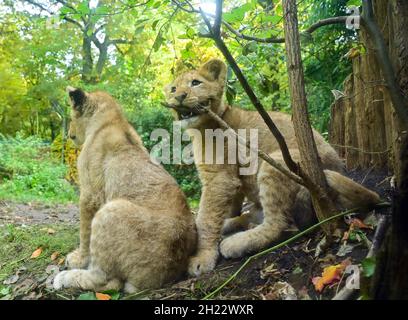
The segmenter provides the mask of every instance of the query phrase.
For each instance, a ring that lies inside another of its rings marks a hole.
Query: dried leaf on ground
[[[340,264],[329,266],[325,268],[324,269],[321,277],[313,277],[312,281],[315,287],[316,291],[320,292],[323,291],[324,287],[340,280],[343,273],[347,266],[351,263],[349,259],[346,259]]]
[[[107,294],[96,292],[95,295],[97,300],[111,300],[111,296]]]
[[[347,221],[347,222],[350,226],[351,227],[355,228],[356,227],[360,229],[372,229],[374,228],[370,225],[365,224],[364,222],[357,218],[352,218]]]
[[[42,248],[41,247],[37,249],[32,253],[32,254],[30,258],[32,259],[37,258],[40,256],[42,252]]]
[[[347,254],[351,253],[356,246],[356,245],[347,244],[345,241],[340,247],[337,253],[336,254],[337,256],[342,257],[346,256]]]
[[[56,252],[52,253],[51,258],[52,261],[56,260],[60,254],[57,250]]]
[[[286,282],[276,282],[268,291],[265,295],[261,295],[263,300],[298,300],[295,289],[288,283]]]

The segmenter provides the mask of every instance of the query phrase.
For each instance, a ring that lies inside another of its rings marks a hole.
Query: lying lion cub
[[[310,197],[308,191],[263,161],[253,175],[240,175],[240,164],[227,164],[228,142],[224,142],[224,164],[213,164],[203,161],[206,150],[205,145],[213,141],[212,137],[201,140],[196,137],[193,129],[198,129],[203,137],[205,129],[215,129],[220,127],[208,114],[199,113],[200,107],[208,106],[234,129],[258,129],[258,148],[266,152],[279,163],[285,165],[277,142],[258,113],[230,107],[224,104],[224,91],[227,67],[221,60],[211,60],[198,70],[191,71],[181,75],[169,86],[165,89],[167,104],[175,110],[175,116],[192,136],[195,161],[203,186],[198,216],[196,220],[198,232],[198,253],[190,260],[189,272],[194,276],[211,270],[215,267],[218,256],[218,244],[221,254],[226,258],[239,257],[250,252],[262,249],[278,238],[292,220],[299,221],[313,215]],[[320,134],[314,131],[318,151],[322,161],[329,186],[338,192],[337,202],[341,208],[365,207],[379,202],[379,196],[340,174],[343,170],[343,164],[333,148],[324,140]],[[294,160],[300,161],[298,148],[290,115],[277,112],[269,112],[271,117],[283,135]],[[225,220],[238,212],[244,196],[256,205],[249,214]],[[222,233],[236,233],[226,237],[220,242]],[[247,230],[249,225],[257,222],[257,227]]]
[[[72,106],[72,111],[69,135],[77,145],[83,145],[78,162],[80,185],[80,248],[67,256],[67,265],[74,270],[59,272],[54,281],[54,288],[77,287],[88,290],[120,289],[124,285],[127,292],[147,288],[155,288],[175,279],[187,270],[188,258],[195,251],[196,233],[193,219],[184,195],[172,177],[161,167],[152,162],[138,135],[125,118],[120,107],[111,96],[103,92],[86,93],[80,89],[67,87]]]

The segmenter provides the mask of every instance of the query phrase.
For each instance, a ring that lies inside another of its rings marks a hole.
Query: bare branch
[[[300,171],[300,168],[298,164],[294,162],[289,152],[288,147],[285,140],[283,136],[272,120],[262,104],[252,89],[232,55],[222,39],[220,35],[218,37],[214,36],[213,29],[209,20],[205,13],[204,13],[200,7],[200,13],[210,32],[213,40],[214,40],[217,46],[224,56],[233,70],[238,79],[253,105],[254,105],[278,143],[280,147],[285,163],[292,172],[298,175]],[[217,13],[222,16],[222,9]],[[217,17],[215,20],[217,21]]]
[[[135,40],[119,39],[111,39],[113,40],[109,40],[109,44],[115,44],[113,45],[122,44],[134,44],[135,42]]]
[[[219,116],[210,109],[208,108],[199,111],[206,113],[212,118],[225,130],[230,130],[237,139],[239,143],[245,145],[249,149],[257,153],[259,158],[263,159],[265,161],[273,167],[297,183],[303,185],[305,185],[301,177],[293,173],[272,158],[266,153],[262,150],[253,148],[250,142],[251,141],[247,141],[236,133],[234,129],[233,129]],[[163,103],[161,104],[168,108],[172,108],[167,103]]]

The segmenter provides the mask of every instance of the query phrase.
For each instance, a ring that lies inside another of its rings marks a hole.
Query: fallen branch
[[[361,209],[357,208],[355,209],[351,209],[335,215],[320,222],[312,226],[290,238],[272,247],[251,256],[242,264],[240,268],[218,287],[203,298],[203,300],[207,300],[212,298],[218,293],[227,285],[235,279],[238,275],[251,261],[274,251],[289,244],[307,234],[313,231],[322,225],[331,221],[335,219],[340,218],[349,214],[357,212]],[[389,207],[390,203],[386,202],[378,204],[374,207],[379,208]]]

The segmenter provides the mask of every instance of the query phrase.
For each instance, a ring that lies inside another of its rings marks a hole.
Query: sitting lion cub
[[[152,162],[138,135],[125,118],[120,107],[111,96],[103,92],[87,93],[80,89],[67,87],[72,106],[71,122],[69,136],[78,145],[83,145],[78,162],[80,185],[80,248],[67,256],[67,265],[74,270],[59,272],[54,281],[54,288],[78,287],[83,289],[95,291],[124,288],[129,292],[142,289],[159,287],[165,283],[174,280],[187,270],[188,259],[195,249],[196,235],[194,221],[184,195],[172,177],[161,167]]]
[[[188,271],[194,276],[211,270],[215,267],[218,256],[218,245],[222,255],[226,258],[238,257],[263,248],[279,237],[291,221],[307,221],[313,214],[310,196],[306,189],[288,178],[279,171],[259,159],[259,165],[253,174],[246,175],[240,174],[243,164],[228,164],[228,147],[235,148],[235,144],[228,146],[229,140],[224,140],[224,164],[203,162],[207,150],[206,145],[213,143],[213,136],[203,139],[197,139],[197,131],[203,137],[205,129],[217,129],[221,126],[208,115],[200,113],[199,107],[208,106],[236,131],[240,129],[258,129],[258,148],[266,152],[277,162],[285,166],[277,141],[270,132],[258,112],[232,108],[223,103],[227,69],[225,64],[219,60],[210,60],[198,70],[189,71],[181,75],[165,89],[167,105],[174,109],[176,118],[192,137],[193,143],[194,158],[202,183],[202,192],[198,216],[196,220],[198,233],[198,250],[196,256],[191,259]],[[333,148],[328,144],[318,132],[314,131],[318,151],[322,161],[329,186],[337,192],[339,209],[365,207],[379,202],[379,196],[340,174],[343,169],[343,164]],[[277,112],[269,112],[271,117],[283,135],[294,160],[300,161],[299,152],[290,115]],[[231,216],[239,214],[243,196],[256,205],[251,212],[228,220]],[[236,232],[221,241],[221,234]],[[247,230],[250,224],[259,224],[254,228]]]

